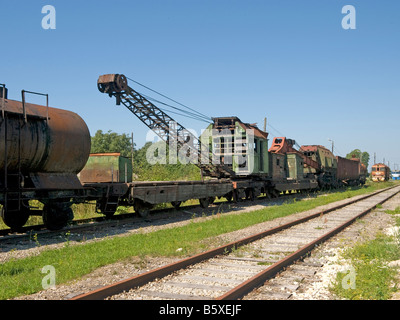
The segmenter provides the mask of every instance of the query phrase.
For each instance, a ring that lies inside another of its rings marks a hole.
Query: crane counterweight
[[[124,75],[120,74],[104,74],[106,75],[101,75],[98,80],[98,87],[99,91],[103,93],[107,93],[111,95],[114,93],[119,93],[126,90],[128,87],[127,83],[127,79]]]

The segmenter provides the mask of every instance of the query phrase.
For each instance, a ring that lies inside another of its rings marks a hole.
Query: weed
[[[393,215],[400,214],[400,207],[397,207],[393,210],[385,210],[385,213]]]
[[[66,241],[65,247],[69,247],[70,243],[70,237],[71,233],[72,232],[68,231],[65,233],[65,237]]]
[[[263,265],[263,266],[267,265],[271,265],[272,263],[265,261],[263,262],[258,262],[257,265]]]
[[[38,239],[38,234],[35,232],[32,236],[32,230],[30,233],[30,238],[31,240],[29,241],[34,241],[37,247],[40,247],[41,246]]]
[[[346,282],[347,272],[339,272],[334,282],[330,288],[330,290],[340,297],[345,299],[356,300],[385,300],[389,299],[391,294],[398,289],[392,285],[397,274],[396,270],[387,266],[388,261],[396,260],[400,258],[400,247],[393,242],[393,238],[383,235],[378,235],[376,239],[365,243],[356,245],[354,248],[350,248],[344,251],[343,257],[350,263],[355,272],[355,282],[353,287],[342,285]]]

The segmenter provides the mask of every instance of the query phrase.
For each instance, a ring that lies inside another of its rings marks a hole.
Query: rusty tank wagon
[[[8,99],[4,85],[0,101],[0,163],[0,193],[1,215],[5,224],[12,228],[18,228],[25,224],[30,215],[42,214],[44,222],[49,229],[56,229],[64,225],[72,217],[71,198],[75,201],[84,195],[83,188],[77,176],[85,165],[89,156],[91,141],[90,135],[87,125],[80,116],[73,112],[41,105],[26,103],[24,95],[26,91],[22,91],[23,97],[22,102]],[[37,199],[44,204],[43,211],[32,210],[28,201]]]

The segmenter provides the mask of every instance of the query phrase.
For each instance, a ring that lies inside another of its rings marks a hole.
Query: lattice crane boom
[[[109,94],[110,97],[116,97],[116,105],[122,104],[143,122],[144,124],[152,130],[164,141],[170,145],[176,144],[177,150],[186,147],[191,154],[197,156],[194,162],[202,171],[206,175],[220,178],[234,176],[236,173],[229,168],[222,164],[211,164],[210,161],[213,157],[208,147],[203,145],[200,140],[196,137],[188,130],[151,102],[135,90],[128,86],[127,79],[123,74],[107,74],[99,77],[98,82],[98,88],[100,92]]]

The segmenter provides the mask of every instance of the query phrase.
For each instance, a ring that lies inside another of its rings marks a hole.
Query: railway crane
[[[148,127],[152,130],[165,142],[170,145],[176,145],[179,150],[184,146],[188,148],[192,155],[196,165],[201,169],[202,173],[208,176],[220,178],[234,176],[235,172],[227,166],[223,164],[211,164],[207,161],[201,161],[205,159],[208,160],[210,156],[208,146],[206,146],[188,130],[155,105],[142,95],[127,85],[127,78],[121,74],[108,74],[99,76],[98,83],[99,92],[106,93],[111,97],[115,97],[117,105],[123,104],[127,108],[136,116]]]

